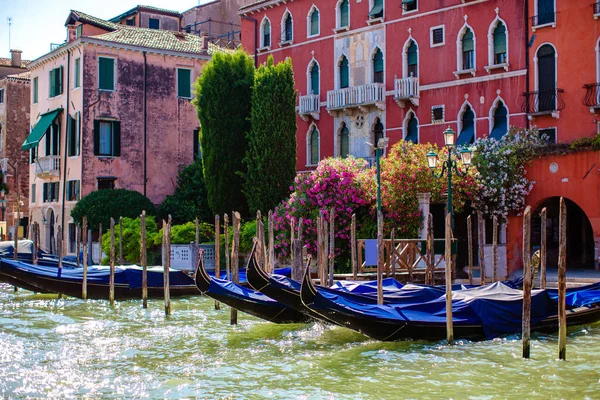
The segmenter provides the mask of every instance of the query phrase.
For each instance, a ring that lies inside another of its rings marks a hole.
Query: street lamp
[[[377,144],[375,148],[376,158],[376,163],[377,185],[377,206],[378,216],[382,209],[381,192],[381,181],[380,174],[381,176],[380,160],[382,155],[384,151],[387,147],[389,142],[389,138],[385,137],[379,139]]]
[[[7,206],[7,202],[8,202],[5,197],[6,193],[6,191],[5,189],[1,189],[0,192],[1,197],[0,200],[0,207],[2,211],[2,221],[5,221],[5,211]]]
[[[473,152],[467,146],[459,151],[455,150],[455,139],[456,133],[449,127],[443,132],[445,145],[448,149],[448,159],[442,162],[443,167],[441,173],[437,174],[435,170],[438,168],[439,162],[438,154],[432,151],[427,154],[428,165],[435,177],[442,178],[446,172],[448,179],[447,192],[448,196],[447,205],[448,212],[451,216],[451,225],[454,230],[454,220],[452,204],[452,176],[453,172],[459,176],[464,177],[471,165]],[[464,172],[459,170],[458,165],[458,157],[466,167]]]

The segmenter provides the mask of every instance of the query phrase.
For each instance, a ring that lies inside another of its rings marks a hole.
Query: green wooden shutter
[[[75,200],[79,200],[80,198],[80,180],[76,180],[78,181],[75,181]]]
[[[314,165],[318,164],[319,160],[319,134],[315,126],[313,129],[311,133],[310,142],[310,165]]]
[[[339,71],[340,69],[340,88],[345,88],[349,87],[349,68],[348,61],[346,57],[344,57],[340,64]]]
[[[53,124],[51,124],[47,129],[45,135],[45,155],[47,156],[51,154],[51,138],[53,126]]]
[[[191,71],[186,69],[177,69],[178,77],[178,97],[191,98]]]
[[[94,120],[94,133],[93,131],[94,137],[94,155],[99,155],[100,145],[100,121],[98,120]]]
[[[270,33],[271,29],[270,24],[267,20],[266,22],[263,30],[263,45],[266,47],[271,45],[270,37]]]
[[[74,87],[76,88],[80,87],[80,58],[77,58],[75,61],[74,74]]]
[[[349,1],[347,0],[343,0],[343,1],[340,5],[340,27],[344,27],[349,26]]]
[[[49,89],[48,96],[50,97],[54,97],[55,89],[55,75],[54,70],[51,70],[49,73]]]
[[[348,157],[349,153],[349,132],[348,128],[345,126],[341,129],[340,136],[340,155],[343,159],[344,158]]]
[[[319,11],[316,9],[314,9],[312,14],[311,15],[310,35],[315,35],[319,34]]]
[[[57,70],[56,68],[57,78],[56,77],[57,84],[57,95],[59,95],[63,93],[63,68],[61,65]]]
[[[112,123],[113,145],[113,156],[120,156],[121,154],[120,150],[121,144],[120,123],[120,121],[115,121]]]
[[[33,80],[33,104],[38,103],[38,77],[35,77]]]
[[[417,65],[417,47],[414,41],[411,41],[411,42],[407,50],[407,59],[408,65]]]
[[[67,181],[66,188],[66,201],[70,201],[71,200],[72,190],[72,182],[74,181]]]
[[[319,94],[319,78],[320,80],[319,72],[319,68],[315,61],[311,69],[311,88],[312,94]]]
[[[106,90],[114,90],[114,59],[101,57],[99,59],[99,89]]]
[[[200,157],[201,153],[200,148],[200,140],[199,133],[200,135],[200,130],[201,129],[197,128],[193,130],[193,159],[195,160]]]
[[[72,142],[74,136],[73,129],[73,125],[74,125],[72,117],[69,115],[67,115],[67,154],[68,156],[72,156],[73,149]]]
[[[384,65],[382,52],[378,49],[375,55],[373,61],[374,65],[373,63],[374,72],[383,72],[384,70]]]
[[[81,126],[81,113],[77,111],[76,116],[76,155],[80,155]]]
[[[503,54],[507,52],[506,31],[506,27],[501,21],[497,26],[494,31],[494,54]]]
[[[473,32],[469,29],[468,28],[462,39],[462,48],[463,52],[472,51],[474,50],[474,47]]]
[[[61,183],[57,182],[55,184],[55,191],[54,195],[55,201],[58,201],[59,199],[60,188],[60,184]]]

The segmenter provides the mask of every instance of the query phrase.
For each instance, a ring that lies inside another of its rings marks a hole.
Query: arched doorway
[[[46,242],[46,247],[51,254],[55,253],[55,223],[54,211],[50,208],[47,213],[47,233],[48,231]]]
[[[571,269],[595,269],[594,254],[594,237],[591,224],[585,212],[574,202],[565,198],[567,209],[567,271]],[[559,211],[560,197],[552,197],[545,200],[538,206],[533,214],[532,223],[532,245],[535,249],[539,248],[541,240],[541,222],[540,213],[545,206],[547,213],[547,227],[546,231],[547,245],[547,266],[550,268],[557,268],[558,262],[559,234]]]
[[[551,45],[545,44],[537,51],[538,65],[538,88],[537,111],[550,111],[556,109],[556,67],[555,50]]]

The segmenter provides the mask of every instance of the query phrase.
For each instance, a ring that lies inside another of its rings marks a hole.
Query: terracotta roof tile
[[[0,66],[5,67],[11,67],[12,65],[12,63],[11,58],[1,58],[0,56]],[[27,65],[31,62],[28,60],[23,60],[22,59],[20,68],[27,68]]]
[[[100,40],[118,43],[136,46],[190,53],[207,53],[202,48],[202,40],[199,36],[172,31],[133,27],[129,27],[120,25],[120,29],[104,34],[93,36],[91,37]]]
[[[71,10],[71,14],[67,20],[66,24],[69,24],[72,17],[76,21],[89,24],[94,25],[107,30],[112,31],[119,28],[120,25],[104,20],[76,10]]]

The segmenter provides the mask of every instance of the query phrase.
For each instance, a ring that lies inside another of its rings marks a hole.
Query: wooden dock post
[[[34,265],[37,265],[38,261],[39,241],[38,230],[39,232],[39,226],[37,222],[34,222],[32,227],[33,229],[33,243],[34,241],[33,248],[33,260],[32,260]]]
[[[231,253],[232,255],[232,282],[238,284],[239,282],[239,249],[240,231],[241,217],[238,211],[234,211],[232,214],[233,238],[232,249]],[[230,325],[237,325],[237,309],[231,308]]]
[[[467,217],[467,242],[468,248],[468,273],[469,285],[473,285],[473,251],[472,218],[472,214]]]
[[[220,217],[217,213],[215,216],[215,222],[214,224],[215,230],[215,277],[220,279]],[[215,310],[220,310],[220,304],[218,300],[215,300]],[[198,219],[196,218],[197,233],[198,231]],[[198,248],[196,250],[196,257],[199,257]]]
[[[531,221],[531,207],[527,205],[523,217],[523,271],[524,275],[523,280],[523,304],[522,327],[523,358],[530,358],[530,336],[531,302],[531,287],[532,283],[531,278],[531,247],[530,243]]]
[[[262,215],[260,209],[256,213],[256,234],[257,242],[256,253],[256,258],[259,265],[262,269],[266,271],[266,264],[264,258],[263,241],[264,231],[261,230]],[[232,223],[233,225],[233,220]]]
[[[229,236],[228,232],[229,226],[229,218],[227,214],[224,214],[224,232],[225,236],[224,237],[225,241],[224,246],[225,244],[225,252],[226,274],[226,278],[227,280],[231,280],[230,269],[230,263],[229,242]]]
[[[453,344],[454,335],[453,332],[452,305],[452,251],[451,251],[453,232],[452,234],[451,219],[452,217],[450,213],[446,215],[445,234],[445,273],[446,295],[446,316],[447,338],[448,344]]]
[[[493,230],[492,234],[493,238],[492,243],[492,252],[493,274],[493,282],[498,282],[497,268],[498,270],[498,256],[497,252],[498,242],[498,220],[496,214],[493,217]]]
[[[426,270],[425,283],[430,285],[434,284],[435,255],[435,247],[433,231],[433,216],[429,212],[427,220],[427,236],[426,240],[427,252],[427,261]]]
[[[482,286],[486,284],[485,259],[484,247],[485,245],[485,223],[482,212],[478,211],[477,213],[478,231],[478,245],[479,255],[480,277],[480,283]]]
[[[333,286],[334,274],[334,270],[335,248],[335,212],[333,208],[331,208],[330,211],[329,236],[329,267],[328,265],[329,273],[328,272],[329,277],[328,282],[329,286]]]
[[[541,289],[546,289],[546,278],[547,256],[547,211],[545,206],[542,210],[540,215],[541,219],[541,234],[540,257],[540,285]]]
[[[163,219],[163,238],[164,260],[164,285],[165,315],[169,317],[171,313],[170,294],[170,282],[169,278],[170,270],[171,248],[171,215],[169,215],[166,223]]]
[[[63,255],[62,250],[62,229],[61,225],[57,225],[57,245],[58,267],[58,276],[60,277],[62,273],[62,266],[63,262],[62,255]],[[58,293],[58,298],[61,299],[62,297],[62,293]],[[15,248],[15,255],[16,253],[16,246]]]
[[[351,221],[351,230],[350,234],[351,246],[351,265],[353,277],[353,280],[357,280],[357,257],[356,234],[356,214],[352,214]]]
[[[302,280],[303,269],[302,268],[302,242],[298,239],[294,239],[292,246],[294,254],[292,268],[291,277],[293,280],[300,281]]]
[[[275,260],[274,237],[274,220],[273,211],[269,209],[268,216],[268,258],[267,256],[268,262],[268,271],[271,275],[274,271],[275,267]],[[302,218],[300,218],[299,227],[299,231],[301,230],[302,226]],[[298,239],[300,239],[301,232],[299,235]]]
[[[559,242],[558,269],[558,300],[559,332],[558,351],[560,360],[566,360],[566,335],[567,331],[566,316],[566,254],[567,238],[566,234],[567,226],[567,210],[565,200],[561,196],[560,203]]]
[[[78,223],[76,226],[76,261],[77,267],[80,267],[81,255],[80,257],[81,245],[81,227]]]
[[[295,240],[296,229],[295,224],[295,220],[293,216],[290,221],[290,258],[291,264],[289,265],[293,265],[294,261],[293,257],[294,257],[293,245],[293,241]]]
[[[321,270],[323,254],[323,220],[320,213],[317,217],[317,256],[316,263],[319,282],[321,285],[325,285],[325,280]]]
[[[389,271],[391,271],[391,277],[395,279],[396,265],[396,257],[395,236],[395,229],[396,228],[392,227],[390,235],[390,250],[388,266],[389,266]]]
[[[87,217],[84,216],[82,223],[82,236],[83,258],[83,269],[82,292],[82,299],[85,300],[87,299],[87,284],[88,262],[88,247],[87,238],[88,234],[87,229],[88,226],[87,221]]]
[[[384,256],[383,229],[383,215],[381,211],[378,211],[377,214],[377,300],[378,304],[383,304],[383,289],[382,285],[383,265],[384,261],[383,256]]]
[[[122,220],[122,216],[120,216],[119,219],[119,265],[123,265],[124,264],[123,255],[123,244],[122,246],[123,238],[123,233]]]
[[[102,256],[103,252],[102,247],[102,240],[103,232],[102,225],[103,224],[99,223],[99,260],[98,265],[101,265],[102,263]]]
[[[141,237],[140,244],[140,260],[142,268],[142,299],[143,307],[145,310],[148,306],[147,273],[147,252],[146,219],[146,212],[147,211],[143,210],[140,219],[140,233]]]
[[[115,272],[115,238],[114,229],[115,221],[111,216],[110,223],[110,266],[109,289],[109,297],[110,305],[113,306],[115,298],[115,276],[114,278]]]
[[[322,263],[322,268],[325,284],[327,286],[328,278],[328,271],[329,249],[329,224],[326,218],[323,219],[324,233],[323,237],[324,243],[324,249]]]

